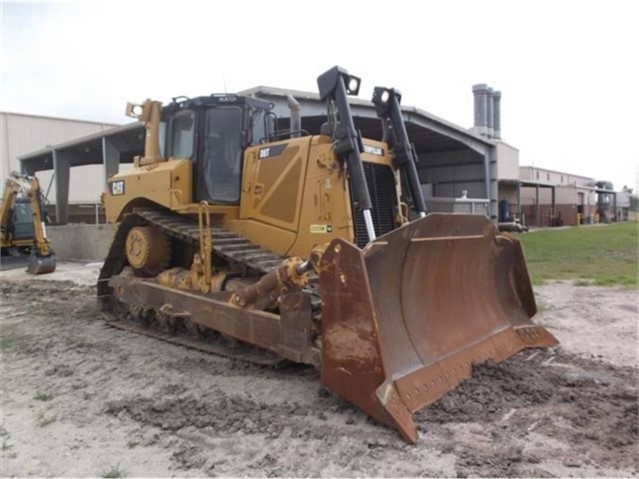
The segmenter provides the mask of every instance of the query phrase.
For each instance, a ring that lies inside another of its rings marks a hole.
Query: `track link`
[[[272,252],[253,244],[246,239],[228,230],[221,228],[211,228],[213,254],[233,264],[238,264],[260,275],[267,273],[279,265],[284,258]],[[135,210],[136,214],[152,225],[169,235],[191,243],[195,246],[199,245],[199,226],[187,217],[175,213],[153,210]]]

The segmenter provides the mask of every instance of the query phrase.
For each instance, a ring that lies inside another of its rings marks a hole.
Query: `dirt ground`
[[[2,417],[0,426],[1,476],[245,476],[350,477],[371,476],[414,477],[435,476],[638,477],[638,307],[636,291],[557,283],[536,288],[540,310],[537,319],[559,338],[562,346],[549,350],[527,350],[503,363],[478,366],[473,377],[437,403],[416,415],[421,437],[416,446],[403,443],[395,431],[378,424],[346,402],[321,387],[317,371],[299,366],[283,370],[259,367],[187,349],[111,328],[102,320],[94,298],[96,267],[75,268],[63,265],[50,278],[24,279],[24,275],[8,271],[0,284]]]

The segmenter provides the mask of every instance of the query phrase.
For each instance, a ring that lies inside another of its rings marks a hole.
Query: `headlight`
[[[345,75],[344,77],[347,93],[349,95],[357,96],[359,92],[360,84],[361,81],[360,78],[350,75]]]

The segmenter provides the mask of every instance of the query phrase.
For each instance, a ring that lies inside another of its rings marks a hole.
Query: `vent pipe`
[[[290,112],[290,138],[297,138],[301,136],[301,107],[299,103],[290,93],[287,97],[288,105]]]

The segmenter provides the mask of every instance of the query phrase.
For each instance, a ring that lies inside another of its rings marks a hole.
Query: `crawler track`
[[[99,277],[98,282],[98,298],[110,297],[112,293],[108,285],[109,279],[114,275],[119,273],[126,264],[124,252],[126,236],[129,230],[135,226],[152,225],[169,236],[180,240],[194,247],[199,246],[199,227],[192,219],[186,216],[166,211],[150,209],[135,209],[131,214],[125,217],[117,231]],[[239,265],[247,272],[259,276],[267,273],[281,263],[283,257],[262,248],[228,230],[221,228],[211,228],[211,233],[214,256],[222,259],[233,265]]]
[[[283,257],[251,243],[247,240],[228,230],[221,228],[211,228],[211,235],[214,255],[227,261],[231,264],[240,265],[246,269],[259,274],[265,274],[281,263]],[[199,226],[187,217],[173,213],[154,210],[138,210],[134,212],[148,224],[154,226],[166,234],[199,247]]]
[[[152,225],[169,236],[180,240],[195,247],[199,246],[199,227],[190,217],[166,211],[150,209],[136,209],[123,220],[115,235],[112,245],[100,274],[98,282],[98,297],[102,297],[112,295],[107,283],[111,276],[119,273],[126,264],[125,257],[123,253],[127,233],[133,226]],[[222,259],[233,265],[240,265],[246,272],[258,275],[266,274],[282,262],[283,257],[253,244],[247,240],[228,230],[216,227],[211,229],[211,233],[214,256]]]
[[[287,362],[270,352],[239,342],[230,341],[220,335],[208,335],[189,336],[175,332],[166,332],[148,325],[144,325],[135,321],[118,319],[109,313],[103,313],[103,317],[109,325],[119,329],[147,336],[191,349],[252,363],[268,366],[274,366]]]
[[[98,280],[98,297],[102,304],[104,317],[108,324],[116,328],[144,335],[189,348],[263,365],[274,365],[283,363],[283,359],[270,352],[254,346],[224,337],[215,331],[199,325],[189,324],[189,319],[173,318],[168,322],[162,313],[151,309],[143,310],[132,310],[116,298],[109,284],[110,278],[121,273],[127,264],[124,252],[127,233],[135,226],[151,225],[167,235],[195,248],[199,248],[200,233],[198,224],[193,221],[192,217],[154,209],[135,209],[131,214],[125,217],[117,231]],[[234,270],[240,271],[247,276],[260,276],[269,272],[279,265],[284,258],[260,247],[226,229],[214,227],[211,232],[214,257],[223,260]],[[314,289],[309,288],[313,303],[317,308],[322,303]]]

